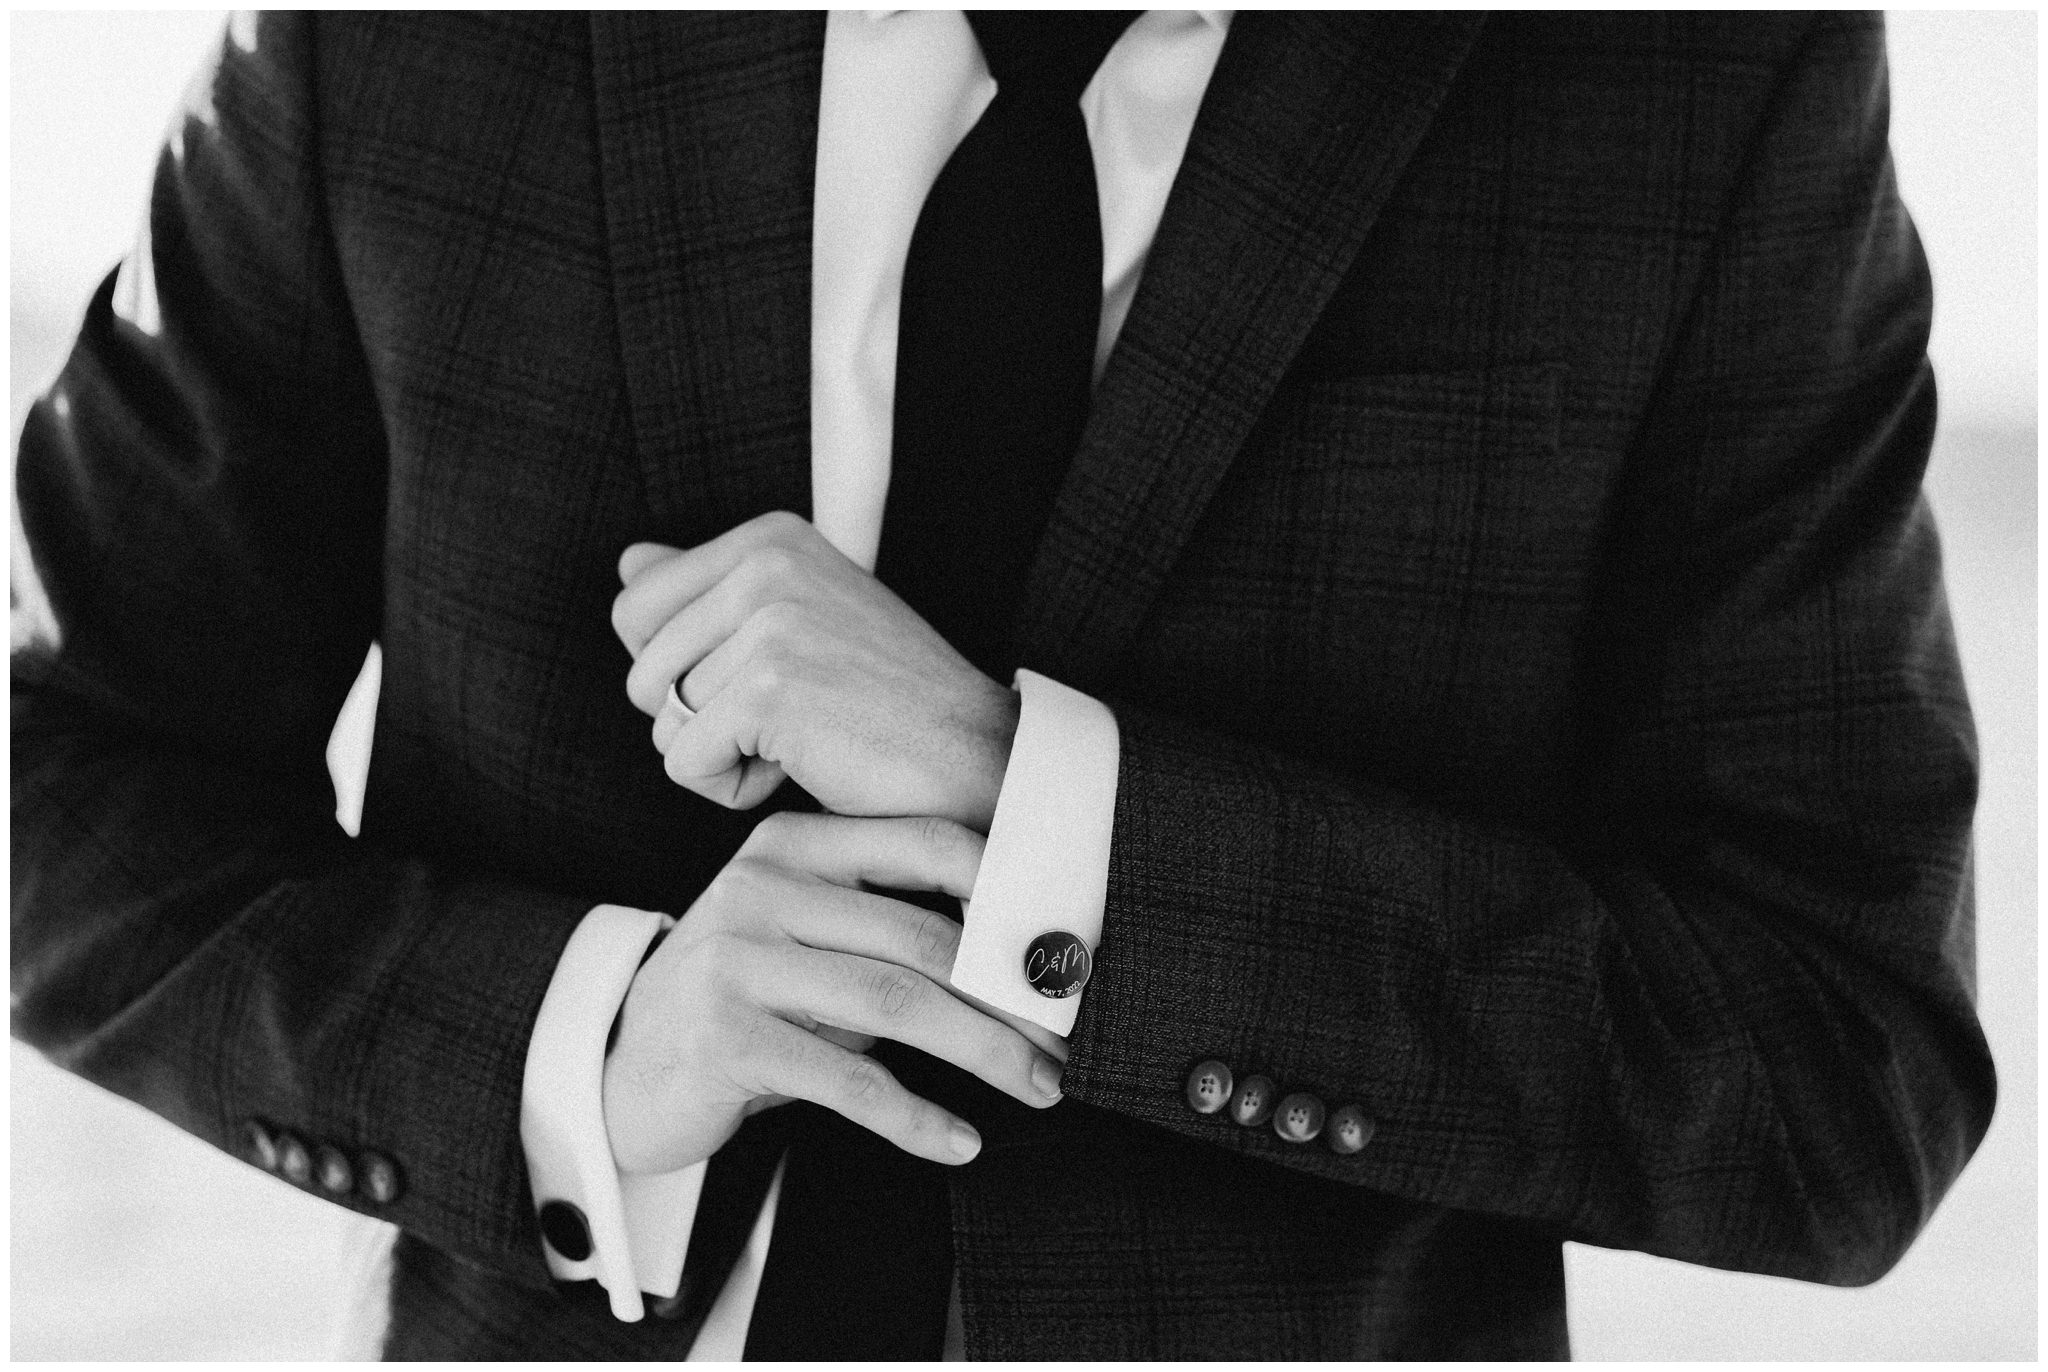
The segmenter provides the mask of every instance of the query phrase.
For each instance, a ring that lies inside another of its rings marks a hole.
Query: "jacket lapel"
[[[1448,89],[1482,19],[1479,15],[1249,13],[1238,14],[1198,117],[1129,318],[1097,391],[1089,426],[1055,509],[1028,586],[1018,633],[1022,659],[1082,689],[1104,692],[1217,485],[1338,284]]]
[[[812,197],[824,24],[823,13],[599,12],[591,16],[603,179],[624,370],[650,507],[669,541],[694,544],[769,508],[809,509],[809,360]]]

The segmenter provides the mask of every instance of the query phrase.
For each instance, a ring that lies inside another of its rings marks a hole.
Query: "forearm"
[[[1981,1041],[1953,968],[1929,961],[1918,976],[1890,969],[1793,897],[1773,904],[1739,893],[1710,862],[1688,871],[1647,851],[1572,854],[1528,830],[1478,822],[1127,706],[1119,709],[1125,752],[1103,945],[1068,1063],[1068,1094],[1267,1160],[1426,1202],[1546,1221],[1583,1239],[1713,1264],[1837,1280],[1866,1278],[1904,1247],[1981,1132],[1989,1079]],[[1181,1092],[1190,1066],[1211,1056],[1366,1111],[1379,1125],[1370,1147],[1351,1157],[1191,1112]],[[1958,848],[1885,899],[1862,906],[1861,919],[1936,938],[1963,914]]]
[[[351,844],[335,829],[324,792],[132,739],[114,739],[73,701],[17,683],[13,742],[13,1032],[73,1071],[131,1098],[223,1149],[250,1158],[249,1122],[356,1153],[371,1149],[396,1163],[402,1191],[386,1204],[363,1188],[324,1195],[530,1282],[546,1281],[517,1141],[520,1070],[528,1032],[556,952],[588,903]]]

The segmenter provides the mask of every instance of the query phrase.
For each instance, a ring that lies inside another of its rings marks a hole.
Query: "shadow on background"
[[[1893,1274],[1869,1289],[1842,1291],[1570,1245],[1566,1254],[1575,1354],[1586,1359],[2033,1359],[2036,1333],[2036,820],[2036,445],[2033,388],[2033,16],[1897,15],[1892,21],[1900,178],[1934,260],[1943,419],[1928,483],[1946,543],[1949,590],[1978,724],[1985,776],[1977,833],[1980,1008],[2002,1078],[1999,1109],[1984,1146],[1920,1241]],[[10,1046],[11,1352],[14,1359],[299,1359],[372,1356],[378,1262],[391,1231],[230,1159],[126,1102],[71,1078],[18,1045]],[[83,301],[133,221],[155,131],[220,22],[216,14],[11,16],[14,188],[10,382],[13,427],[61,361]],[[89,74],[100,86],[125,89],[130,105],[68,90]],[[2024,83],[2010,53],[2023,44]]]

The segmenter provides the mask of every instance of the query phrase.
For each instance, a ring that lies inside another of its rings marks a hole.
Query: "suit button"
[[[316,1175],[321,1188],[331,1194],[340,1195],[350,1192],[353,1187],[352,1169],[345,1155],[338,1149],[330,1145],[323,1145],[317,1150]]]
[[[358,1157],[358,1184],[362,1195],[375,1204],[387,1205],[397,1200],[403,1191],[403,1182],[395,1163],[383,1153],[365,1149]]]
[[[539,1212],[539,1221],[545,1239],[554,1250],[570,1261],[579,1262],[588,1258],[594,1249],[587,1223],[580,1209],[568,1201],[550,1200],[542,1205]]]
[[[295,1185],[305,1186],[310,1183],[312,1176],[312,1159],[304,1143],[295,1136],[287,1132],[280,1131],[276,1136],[279,1173]]]
[[[1371,1141],[1376,1129],[1375,1122],[1358,1106],[1354,1104],[1341,1107],[1330,1115],[1327,1128],[1326,1141],[1332,1151],[1341,1155],[1357,1154]]]
[[[1234,1084],[1232,1071],[1225,1063],[1211,1059],[1198,1064],[1189,1075],[1186,1085],[1186,1098],[1191,1108],[1199,1114],[1210,1115],[1222,1110],[1230,1100]]]
[[[1273,1129],[1281,1139],[1296,1144],[1308,1142],[1317,1136],[1325,1123],[1325,1105],[1319,1098],[1309,1093],[1297,1092],[1286,1097],[1280,1101],[1273,1118]]]
[[[251,1117],[245,1124],[245,1136],[249,1146],[250,1157],[253,1162],[267,1171],[275,1172],[279,1164],[277,1144],[271,1133],[261,1121]]]
[[[1240,1126],[1257,1127],[1266,1123],[1272,1115],[1278,1096],[1277,1086],[1269,1077],[1253,1073],[1238,1084],[1229,1102],[1231,1118]]]

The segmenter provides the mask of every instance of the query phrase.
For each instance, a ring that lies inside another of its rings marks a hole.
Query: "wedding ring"
[[[692,718],[696,712],[686,705],[682,698],[680,686],[680,679],[672,682],[669,688],[667,702],[669,708],[680,713],[685,720]]]

